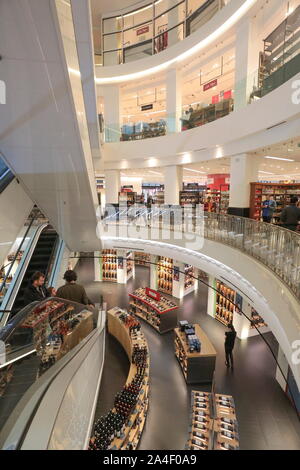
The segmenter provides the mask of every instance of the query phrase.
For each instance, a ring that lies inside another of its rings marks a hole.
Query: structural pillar
[[[214,318],[215,316],[215,310],[216,294],[215,290],[212,288],[211,287],[216,287],[216,280],[213,276],[209,275],[208,278],[208,285],[210,286],[212,286],[208,288],[208,295],[207,310],[207,314],[212,317]]]
[[[118,170],[106,170],[105,173],[105,198],[106,204],[118,204],[119,200],[119,192],[121,188],[120,177],[120,171]]]
[[[179,205],[180,203],[179,193],[182,189],[183,173],[181,166],[171,165],[173,166],[168,166],[164,168],[164,172],[165,204],[168,205]]]
[[[167,133],[181,132],[181,121],[180,119],[182,115],[182,84],[181,73],[175,69],[169,69],[166,74],[166,100],[167,122]]]
[[[100,92],[103,96],[104,106],[104,116],[105,138],[105,142],[116,142],[120,140],[121,132],[120,106],[120,88],[116,85],[112,85],[108,86],[103,86]]]
[[[259,165],[258,158],[255,156],[245,154],[241,154],[231,158],[230,185],[230,192],[228,214],[245,217],[249,217],[250,197],[250,183],[258,181],[258,171]]]
[[[263,49],[263,44],[260,35],[258,18],[245,17],[237,26],[236,38],[235,69],[235,91],[234,104],[235,110],[246,106],[249,102],[250,95],[254,88],[258,83],[259,52]]]

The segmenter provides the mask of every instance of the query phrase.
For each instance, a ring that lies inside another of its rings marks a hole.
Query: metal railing
[[[170,228],[177,231],[186,231],[203,234],[205,239],[225,244],[233,248],[237,249],[259,261],[273,272],[289,287],[300,301],[300,234],[278,226],[242,217],[204,212],[197,216],[190,212],[186,218],[186,213],[182,208],[182,215],[174,209],[174,214],[168,214],[169,209],[165,207],[158,207],[154,206],[150,209],[133,207],[127,210],[120,208],[115,214],[111,213],[103,219],[105,224],[115,223],[124,224],[124,223],[152,227]]]

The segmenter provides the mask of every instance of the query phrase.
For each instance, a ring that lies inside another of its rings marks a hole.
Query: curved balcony
[[[129,209],[119,212],[112,208],[112,213],[104,219],[105,224],[114,223],[145,226],[153,228],[169,229],[173,231],[193,232],[207,239],[224,244],[241,251],[263,264],[280,278],[300,301],[300,234],[275,225],[265,223],[242,217],[205,212],[199,215],[191,214],[191,208],[184,208],[164,209],[156,207],[149,212],[146,208],[141,209],[133,206]]]

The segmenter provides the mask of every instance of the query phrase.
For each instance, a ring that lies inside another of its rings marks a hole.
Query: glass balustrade
[[[222,214],[218,214],[205,212],[197,216],[191,211],[185,209],[182,213],[182,224],[178,218],[178,212],[170,217],[170,209],[166,207],[151,206],[152,208],[137,207],[132,206],[129,210],[121,208],[115,212],[115,208],[108,212],[104,220],[104,224],[116,224],[127,225],[134,224],[140,226],[152,228],[160,228],[193,232],[197,234],[203,234],[205,239],[225,244],[239,250],[261,262],[278,276],[300,300],[300,234],[274,225],[256,221],[251,219]],[[187,224],[186,216],[189,220]]]

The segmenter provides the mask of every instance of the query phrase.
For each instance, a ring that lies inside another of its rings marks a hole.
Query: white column
[[[179,193],[182,189],[183,174],[182,173],[182,167],[174,165],[172,166],[168,166],[164,168],[164,178],[165,204],[170,205],[179,205]]]
[[[241,154],[231,158],[230,183],[229,213],[235,215],[248,216],[250,201],[250,183],[258,181],[258,174],[259,162],[257,157],[255,156],[245,154]]]
[[[105,200],[106,204],[118,204],[119,196],[119,192],[121,187],[120,180],[120,171],[118,170],[108,170],[106,171],[105,172]]]
[[[254,85],[257,85],[259,58],[259,52],[263,50],[263,43],[260,36],[258,17],[247,17],[238,23],[236,35],[235,72],[235,100],[234,105],[235,109],[242,108],[248,104],[250,95],[253,90]]]
[[[100,256],[102,255],[102,252],[98,251],[95,251],[94,254],[94,263],[95,281],[102,281],[102,275],[101,264],[101,260]]]
[[[181,132],[181,123],[180,118],[182,114],[182,84],[181,73],[175,69],[171,69],[167,71],[166,78],[166,100],[167,122],[167,129],[168,133]]]
[[[104,100],[104,115],[105,137],[105,142],[115,142],[120,140],[121,127],[120,110],[120,88],[116,85],[111,85],[109,86],[103,86],[100,92],[103,96]]]
[[[289,366],[286,358],[282,350],[279,345],[277,360],[283,373],[287,379],[288,374],[288,370]],[[284,391],[285,393],[286,389],[286,383],[277,365],[276,374],[276,379],[279,384]]]
[[[241,315],[235,311],[233,317],[233,324],[235,328],[237,333],[237,337],[240,339],[247,339],[249,335],[250,327],[250,323],[248,320],[243,314]],[[251,318],[251,305],[246,301],[244,297],[243,296],[243,301],[242,308],[243,312],[247,315],[248,318]]]
[[[157,290],[158,284],[157,265],[156,263],[158,262],[158,257],[154,255],[151,255],[150,258],[150,263],[151,261],[150,268],[150,288],[154,290]]]
[[[207,314],[214,318],[215,316],[215,310],[216,294],[215,290],[211,288],[208,288],[208,295],[207,310]],[[213,276],[209,275],[208,280],[209,287],[210,286],[215,287],[216,284],[215,279]]]

